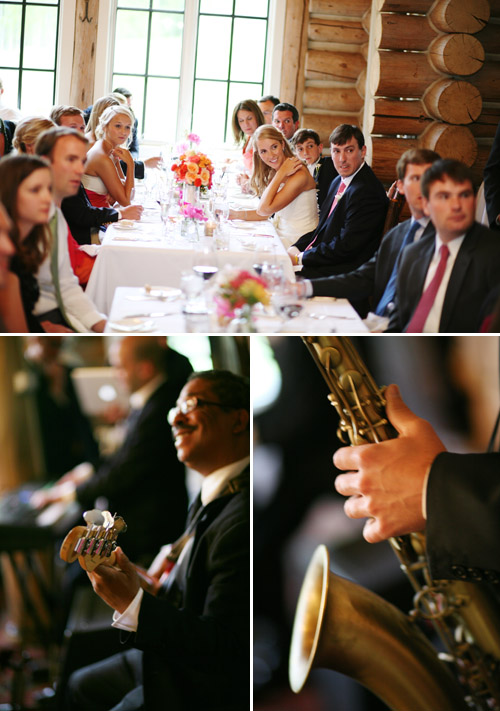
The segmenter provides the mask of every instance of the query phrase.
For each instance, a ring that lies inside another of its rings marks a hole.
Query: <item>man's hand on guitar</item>
[[[100,565],[92,572],[87,573],[91,582],[93,589],[109,606],[120,613],[125,611],[136,595],[140,587],[140,580],[134,567],[120,547],[116,547],[116,557],[114,566],[104,565]]]

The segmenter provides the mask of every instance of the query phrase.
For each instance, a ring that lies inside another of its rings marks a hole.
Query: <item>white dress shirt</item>
[[[462,244],[465,234],[446,243],[449,250],[449,255],[447,260],[445,272],[442,279],[433,304],[428,315],[422,331],[424,333],[438,333],[443,305],[449,281],[457,254]],[[436,272],[440,259],[439,251],[443,243],[438,234],[436,234],[435,247],[434,255],[429,265],[422,294],[431,282]]]

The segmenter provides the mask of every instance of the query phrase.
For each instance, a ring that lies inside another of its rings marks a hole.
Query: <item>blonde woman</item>
[[[34,147],[39,135],[45,131],[55,127],[57,125],[51,120],[42,116],[34,116],[24,118],[17,124],[13,138],[13,145],[18,154],[24,154],[35,155]]]
[[[127,107],[120,105],[113,105],[105,109],[101,115],[95,132],[97,140],[88,152],[86,168],[82,181],[90,201],[95,207],[108,207],[116,203],[124,207],[131,204],[131,193],[134,186],[134,161],[128,149],[124,146],[128,144],[134,120],[132,113]],[[120,165],[120,161],[124,162],[127,170],[125,175]]]
[[[248,210],[230,211],[229,219],[262,220],[275,214],[274,222],[276,230],[286,249],[301,236],[315,229],[318,223],[318,211],[315,182],[304,163],[294,155],[287,141],[277,129],[269,125],[263,125],[256,130],[252,137],[253,149],[253,173],[250,184],[260,198],[260,202],[256,210]]]

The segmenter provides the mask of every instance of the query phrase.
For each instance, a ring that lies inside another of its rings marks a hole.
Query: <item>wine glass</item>
[[[216,253],[213,244],[212,238],[210,241],[204,240],[200,243],[196,251],[193,266],[193,270],[196,274],[201,275],[207,283],[218,271],[218,262]]]

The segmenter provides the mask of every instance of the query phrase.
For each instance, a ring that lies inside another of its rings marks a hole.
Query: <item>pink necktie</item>
[[[433,304],[445,271],[449,252],[447,245],[443,244],[440,248],[440,260],[433,278],[428,286],[424,291],[406,330],[407,333],[422,333],[426,321]]]
[[[337,192],[333,200],[330,210],[328,214],[327,219],[330,217],[336,206],[346,187],[346,185],[342,180]],[[306,251],[312,247],[317,239],[317,234],[312,242],[306,247]]]

